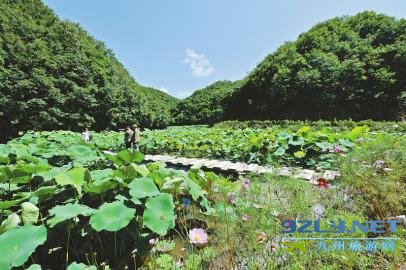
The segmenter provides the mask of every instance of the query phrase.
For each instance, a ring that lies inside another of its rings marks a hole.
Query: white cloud
[[[190,48],[186,48],[185,51],[185,58],[183,62],[189,65],[191,69],[192,75],[199,78],[206,77],[213,73],[214,69],[209,60],[204,54],[197,53],[197,52]]]

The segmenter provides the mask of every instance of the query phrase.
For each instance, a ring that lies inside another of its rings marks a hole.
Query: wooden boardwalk
[[[312,180],[321,177],[332,180],[341,174],[337,171],[327,170],[323,172],[318,172],[314,170],[294,167],[286,167],[276,168],[269,166],[263,166],[256,164],[248,164],[240,162],[235,162],[219,160],[214,160],[195,158],[189,158],[164,155],[145,155],[145,161],[160,161],[168,164],[187,167],[199,167],[208,170],[217,170],[225,172],[236,173],[241,174],[248,173],[267,174],[265,173],[275,174],[283,176],[289,176],[295,178],[307,180]]]

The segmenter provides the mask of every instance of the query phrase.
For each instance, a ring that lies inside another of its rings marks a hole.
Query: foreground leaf
[[[145,177],[141,178],[138,178],[133,180],[128,186],[131,190],[129,192],[131,196],[136,198],[138,199],[148,197],[152,197],[160,194],[159,190],[158,189],[154,183],[152,179]]]
[[[175,218],[173,198],[172,195],[166,193],[162,193],[156,197],[148,198],[145,205],[146,209],[143,214],[144,224],[147,227],[152,231],[161,235],[165,235],[169,229],[174,228],[175,224]]]
[[[79,194],[81,194],[84,183],[89,181],[90,179],[90,175],[89,171],[85,168],[78,167],[80,168],[74,168],[67,172],[62,172],[55,176],[55,178],[56,182],[60,185],[71,185],[77,190]]]
[[[67,268],[67,270],[95,270],[97,269],[96,266],[88,266],[82,263],[79,264],[75,262],[71,263]]]
[[[0,227],[0,234],[1,234],[6,231],[7,231],[16,227],[20,224],[21,220],[18,214],[14,213],[13,213],[9,215],[6,220],[3,221]]]
[[[58,224],[59,223],[64,221],[78,216],[79,215],[88,216],[92,214],[95,210],[85,205],[81,205],[76,203],[70,203],[72,204],[60,205],[56,206],[49,210],[49,215],[54,217],[48,220],[47,223],[51,228]]]
[[[93,229],[97,231],[105,230],[108,231],[117,231],[127,226],[133,217],[134,218],[135,213],[135,209],[129,208],[125,206],[122,200],[121,200],[110,203],[106,203],[101,206],[91,217],[89,222]]]
[[[42,225],[40,226],[26,225],[21,227],[15,228],[6,232],[0,236],[0,269],[6,270],[23,265],[28,259],[38,246],[43,244],[46,240],[47,234],[46,228]]]

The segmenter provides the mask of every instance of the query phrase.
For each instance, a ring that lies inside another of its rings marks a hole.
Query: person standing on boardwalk
[[[124,133],[124,143],[126,148],[130,148],[132,147],[132,143],[133,131],[129,126],[127,126]]]
[[[139,144],[138,146],[140,139],[140,130],[136,124],[135,123],[132,127],[132,132],[133,132],[131,140],[132,148],[137,150],[138,152],[139,150]]]

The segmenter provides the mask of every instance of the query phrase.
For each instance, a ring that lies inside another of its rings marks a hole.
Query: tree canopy
[[[175,123],[180,124],[210,124],[221,121],[223,118],[223,109],[227,100],[231,95],[237,86],[241,85],[241,81],[232,82],[225,80],[216,82],[202,89],[196,91],[189,97],[178,102],[177,106],[172,111],[173,118],[175,119]]]
[[[0,0],[0,125],[2,129],[0,139],[13,136],[19,131],[31,129],[38,130],[64,129],[79,130],[87,127],[98,130],[119,127],[129,123],[137,122],[147,127],[164,125],[168,121],[170,108],[165,106],[171,104],[174,98],[138,84],[117,60],[114,55],[103,43],[93,38],[77,24],[61,20],[39,0]]]
[[[150,87],[141,87],[142,92],[144,93],[147,99],[149,105],[149,109],[152,111],[151,116],[150,123],[146,126],[154,128],[161,128],[175,123],[171,111],[175,107],[179,100],[160,90],[155,89]]]
[[[367,119],[385,120],[398,119],[405,115],[406,105],[406,20],[391,17],[373,12],[363,12],[353,16],[334,18],[318,24],[298,37],[296,41],[285,43],[275,52],[267,56],[248,76],[241,87],[235,91],[225,109],[226,119],[307,119],[311,120],[322,119],[342,119],[351,118],[356,120]]]

